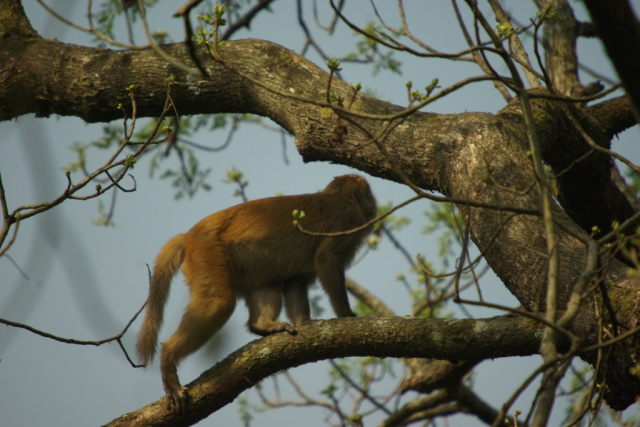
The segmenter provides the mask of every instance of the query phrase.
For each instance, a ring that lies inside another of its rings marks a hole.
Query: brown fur
[[[318,277],[338,317],[356,316],[349,306],[345,284],[344,271],[371,228],[339,236],[315,236],[303,233],[292,226],[294,208],[306,214],[299,222],[305,229],[314,232],[333,232],[346,231],[360,226],[376,217],[376,203],[367,181],[358,175],[337,176],[323,191],[312,194],[268,198],[247,202],[218,212],[203,219],[190,230],[171,239],[158,254],[151,282],[146,314],[138,339],[138,352],[145,365],[152,360],[172,277],[184,262],[182,269],[191,293],[190,300],[177,331],[162,345],[161,368],[164,387],[171,407],[183,412],[186,404],[186,391],[180,385],[177,374],[177,365],[184,358],[199,348],[224,325],[234,310],[237,298],[244,298],[249,310],[248,328],[256,334],[265,335],[283,331],[296,333],[295,327],[311,320],[307,291],[310,284]],[[283,301],[287,315],[293,324],[277,321]]]

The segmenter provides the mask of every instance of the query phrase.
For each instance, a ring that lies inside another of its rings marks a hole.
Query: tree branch
[[[614,138],[613,136],[638,124],[634,116],[633,109],[633,105],[628,96],[620,96],[618,97],[606,100],[592,106],[588,107],[587,111],[598,121],[602,130],[608,139]]]
[[[547,73],[550,77],[553,91],[566,95],[578,95],[582,86],[578,78],[577,67],[576,41],[578,34],[578,26],[571,8],[566,0],[535,0],[542,13],[554,12],[555,16],[545,20],[544,29],[544,43],[546,55],[545,60],[547,69]]]
[[[233,353],[188,385],[190,401],[187,413],[181,414],[167,411],[164,398],[134,412],[122,416],[106,425],[111,426],[129,426],[191,425],[231,402],[242,392],[268,376],[285,369],[329,358],[360,356],[393,357],[425,357],[443,359],[459,359],[459,354],[469,354],[477,358],[491,358],[535,354],[539,345],[540,328],[529,319],[512,316],[504,316],[479,320],[428,319],[389,317],[363,318],[348,318],[317,321],[299,328],[298,335],[276,334],[251,342]],[[448,336],[456,336],[457,340],[447,340]]]
[[[585,4],[596,27],[597,32],[604,45],[608,55],[611,59],[634,106],[636,120],[640,123],[640,80],[638,76],[640,72],[640,64],[637,60],[637,54],[640,50],[640,24],[627,0],[614,0],[607,2],[602,2],[598,0],[585,0]]]

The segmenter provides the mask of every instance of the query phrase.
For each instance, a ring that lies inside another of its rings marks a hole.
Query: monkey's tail
[[[158,254],[155,262],[154,271],[150,284],[150,288],[149,295],[146,306],[146,312],[141,329],[138,335],[137,350],[142,362],[145,366],[152,361],[156,351],[156,346],[158,339],[158,333],[163,321],[163,316],[164,308],[169,294],[171,281],[173,277],[177,272],[184,260],[184,246],[185,234],[179,234],[168,241]]]

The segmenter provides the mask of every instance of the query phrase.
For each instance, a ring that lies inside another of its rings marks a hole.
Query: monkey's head
[[[367,181],[364,177],[354,174],[335,177],[323,191],[326,193],[334,193],[350,199],[361,208],[364,215],[367,220],[373,219],[377,213],[377,206],[375,198]]]

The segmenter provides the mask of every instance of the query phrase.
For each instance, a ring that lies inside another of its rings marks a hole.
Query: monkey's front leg
[[[344,275],[345,266],[343,262],[345,256],[332,247],[332,240],[327,240],[321,247],[316,256],[316,266],[318,278],[322,286],[329,297],[332,306],[335,313],[338,317],[356,317],[349,304]]]

